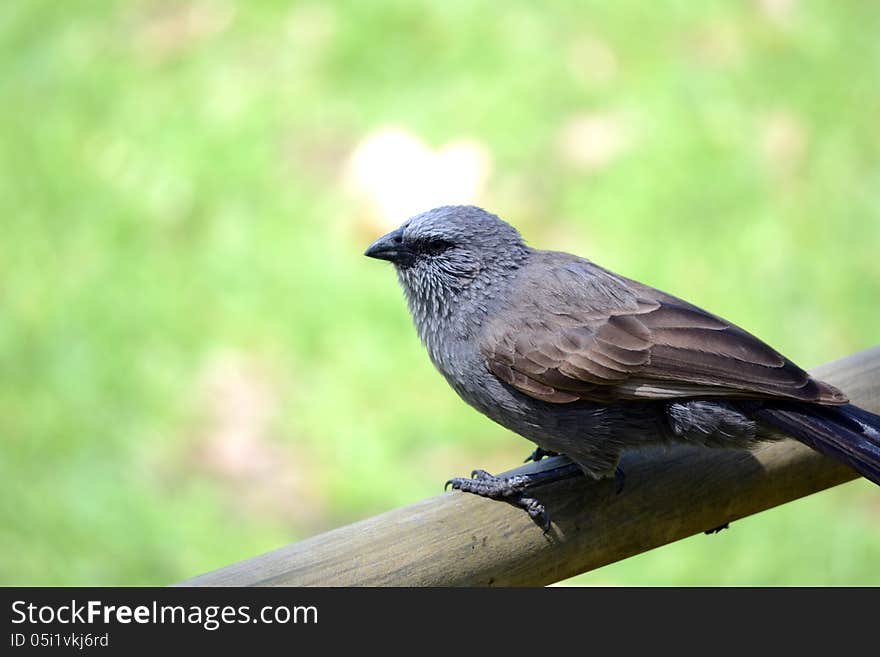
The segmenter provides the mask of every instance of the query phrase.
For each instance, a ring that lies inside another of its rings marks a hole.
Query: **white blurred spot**
[[[387,127],[370,134],[358,144],[349,159],[346,174],[348,184],[356,195],[370,205],[372,211],[386,227],[393,227],[414,214],[441,205],[474,203],[480,196],[492,168],[491,157],[485,146],[474,140],[458,139],[433,150],[415,135],[403,129]]]
[[[558,148],[563,159],[574,166],[588,172],[594,172],[604,168],[623,153],[632,143],[632,134],[620,117],[612,114],[588,114],[573,117],[561,129],[558,136]]]
[[[770,20],[778,24],[785,24],[790,22],[797,7],[797,0],[756,0],[756,4],[760,12]]]
[[[789,110],[777,110],[770,113],[761,120],[759,129],[761,150],[765,160],[774,176],[788,177],[797,171],[806,156],[809,140],[809,134],[807,128],[801,119]]]

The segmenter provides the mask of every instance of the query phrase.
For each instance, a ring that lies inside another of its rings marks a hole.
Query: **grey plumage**
[[[435,366],[463,399],[488,417],[537,444],[542,450],[566,454],[590,477],[597,478],[613,475],[622,451],[650,440],[675,441],[712,447],[744,448],[788,434],[823,452],[847,463],[880,484],[880,417],[849,405],[843,392],[812,377],[766,344],[731,323],[671,295],[613,273],[574,255],[529,248],[514,229],[496,216],[472,206],[446,206],[413,217],[396,230],[374,242],[365,255],[393,261],[420,336]]]

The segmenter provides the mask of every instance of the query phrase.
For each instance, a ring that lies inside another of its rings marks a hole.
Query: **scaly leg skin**
[[[541,472],[515,475],[508,477],[497,477],[483,470],[474,470],[471,474],[471,478],[457,477],[447,481],[444,488],[451,487],[456,490],[506,502],[525,510],[528,514],[546,533],[550,528],[550,518],[543,504],[538,500],[526,494],[527,489],[533,487],[576,476],[583,476],[581,469],[574,462]]]

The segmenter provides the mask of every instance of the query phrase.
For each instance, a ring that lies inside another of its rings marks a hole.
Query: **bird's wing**
[[[644,285],[612,274],[588,261],[561,254],[543,253],[543,262],[524,275],[510,305],[487,325],[480,347],[488,369],[506,383],[535,398],[554,403],[567,403],[582,399],[596,401],[706,397],[780,398],[829,404],[847,403],[847,398],[834,387],[811,378],[805,371],[744,330],[691,304]]]

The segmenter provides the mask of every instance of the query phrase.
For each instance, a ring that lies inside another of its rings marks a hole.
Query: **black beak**
[[[405,246],[403,239],[403,227],[381,237],[371,244],[364,254],[368,257],[385,260],[389,261],[397,265],[407,266],[413,263],[415,259],[415,254]]]

